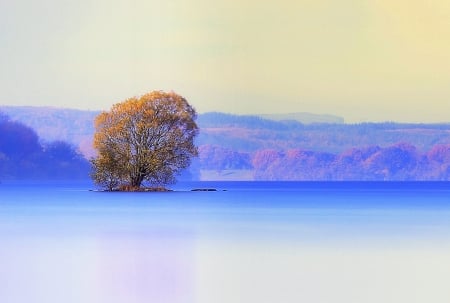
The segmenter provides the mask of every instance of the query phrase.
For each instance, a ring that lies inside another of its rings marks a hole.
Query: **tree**
[[[418,178],[414,176],[419,156],[417,153],[416,147],[408,143],[399,143],[382,149],[381,149],[370,157],[365,161],[366,173],[373,177],[376,180],[410,180],[416,178]]]
[[[234,150],[215,145],[211,145],[203,145],[199,147],[199,157],[201,168],[206,169],[222,170],[231,169],[251,169],[252,167],[250,156],[248,153],[239,152]]]
[[[97,159],[92,160],[93,168],[92,176],[95,182],[102,187],[111,190],[116,188],[131,189],[137,189],[146,184],[153,186],[164,186],[175,181],[175,176],[183,169],[189,167],[192,156],[197,156],[197,149],[193,141],[198,132],[198,128],[195,120],[197,115],[195,111],[184,98],[173,92],[154,91],[139,97],[134,97],[114,105],[109,112],[103,112],[96,117],[95,124],[94,147],[98,153]]]
[[[55,179],[83,179],[88,176],[89,168],[89,163],[77,149],[76,147],[64,141],[57,140],[52,142],[45,143],[43,146],[43,153],[39,159],[40,165],[44,167],[47,174],[48,175]]]
[[[11,121],[4,119],[2,123],[0,120],[0,152],[4,153],[9,158],[17,161],[34,153],[41,153],[41,146],[39,142],[39,138],[35,131],[29,127],[19,122]]]

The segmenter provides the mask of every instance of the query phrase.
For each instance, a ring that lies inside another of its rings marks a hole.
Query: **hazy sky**
[[[199,112],[218,111],[237,113],[271,113],[304,112],[337,114],[349,121],[394,121],[429,122],[450,121],[450,1],[444,0],[155,0],[0,0],[0,104],[31,105],[48,105],[87,109],[106,109],[123,99],[155,89],[172,90],[184,96]]]

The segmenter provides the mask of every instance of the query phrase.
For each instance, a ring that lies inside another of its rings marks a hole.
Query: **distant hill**
[[[364,123],[356,124],[330,123],[321,123],[305,124],[292,119],[283,119],[279,121],[255,115],[235,115],[217,112],[200,114],[197,121],[201,131],[197,141],[197,145],[215,145],[241,152],[254,152],[261,149],[270,148],[281,150],[300,148],[307,150],[338,153],[354,147],[373,145],[387,146],[401,142],[407,142],[414,145],[420,150],[428,150],[435,144],[450,144],[450,124],[412,124],[390,123]],[[1,110],[13,119],[33,128],[41,138],[48,141],[63,140],[71,143],[78,147],[85,155],[92,156],[93,152],[91,145],[94,128],[94,118],[100,112],[48,107],[0,106]],[[278,116],[280,117],[294,117],[298,114]]]
[[[304,124],[321,123],[325,123],[340,124],[344,123],[344,118],[332,115],[323,115],[301,112],[297,113],[277,114],[263,114],[257,115],[263,118],[278,121],[296,121]]]
[[[34,130],[20,122],[12,120],[1,112],[0,115],[0,179],[9,180],[23,180],[27,179],[42,180],[51,180],[84,179],[89,178],[90,164],[72,145],[62,141],[56,141],[50,142],[41,140]]]
[[[205,144],[212,144],[239,151],[253,152],[257,150],[269,148],[281,150],[295,149],[299,148],[313,151],[339,153],[354,147],[362,147],[372,145],[387,146],[401,142],[407,142],[414,145],[420,150],[425,151],[437,144],[450,144],[450,123],[442,124],[410,124],[386,122],[382,123],[336,124],[324,123],[304,124],[291,120],[275,121],[256,116],[234,115],[219,113],[206,113],[199,116],[198,121],[201,131],[198,141],[200,145]]]
[[[16,120],[34,129],[41,138],[47,141],[61,140],[66,141],[78,147],[82,153],[88,157],[93,156],[93,151],[91,145],[94,128],[93,122],[95,117],[100,112],[96,111],[89,111],[51,107],[14,106],[0,106],[0,111],[8,115],[12,120]]]
[[[201,176],[206,179],[270,180],[286,179],[291,180],[324,180],[328,178],[343,180],[354,179],[381,180],[422,179],[445,180],[450,177],[450,129],[450,123],[434,124],[374,123],[344,124],[340,118],[332,116],[327,122],[301,123],[299,114],[275,116],[237,115],[214,112],[199,114],[197,121],[200,128],[200,133],[196,141],[200,151],[200,155],[193,165],[195,170],[201,170]],[[0,110],[11,117],[35,129],[40,138],[47,141],[62,140],[72,143],[88,158],[94,155],[92,141],[94,129],[93,123],[95,116],[100,112],[46,107],[28,107],[0,106]],[[408,172],[402,170],[402,163],[409,163]],[[389,166],[392,161],[399,163],[395,168]],[[402,157],[412,158],[405,162]],[[291,171],[284,170],[289,167]]]

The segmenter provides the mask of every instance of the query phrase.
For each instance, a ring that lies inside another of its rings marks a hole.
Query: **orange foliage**
[[[154,91],[139,97],[134,97],[113,105],[110,111],[99,114],[95,120],[94,148],[98,151],[98,157],[93,162],[95,171],[93,175],[94,179],[97,183],[110,189],[119,186],[123,188],[132,187],[140,187],[142,182],[147,182],[155,186],[164,185],[174,181],[175,174],[190,165],[190,158],[197,155],[197,150],[193,141],[198,132],[198,128],[195,122],[196,112],[184,98],[173,92]]]

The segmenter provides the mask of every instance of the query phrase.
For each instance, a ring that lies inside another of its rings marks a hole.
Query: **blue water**
[[[340,264],[348,259],[338,252],[346,251],[371,260],[389,252],[405,252],[410,255],[411,264],[421,264],[426,268],[430,268],[421,256],[425,247],[435,257],[447,252],[450,246],[450,184],[445,182],[401,182],[397,183],[375,182],[203,182],[181,183],[173,186],[173,192],[157,193],[115,193],[92,191],[94,187],[88,182],[3,182],[0,186],[0,302],[230,302],[241,296],[246,297],[247,301],[278,302],[263,290],[254,290],[250,285],[245,289],[246,279],[237,284],[234,274],[256,281],[258,285],[270,285],[289,289],[294,277],[300,279],[296,264],[302,268],[310,264],[329,262],[327,277],[331,277],[339,271]],[[352,288],[341,287],[342,301],[335,294],[333,302],[372,302],[376,296],[366,298],[363,294],[375,290],[368,286],[368,290],[351,300]],[[303,294],[295,292],[284,298],[284,302],[303,300],[310,302],[330,302],[305,290]],[[396,274],[389,272],[394,258],[391,254],[381,266],[385,275]],[[371,265],[364,261],[360,267],[349,266],[349,279],[361,280],[355,275],[359,268]],[[436,281],[428,290],[438,294],[433,302],[449,302],[435,289]],[[260,260],[263,265],[242,271],[253,260]],[[216,188],[215,192],[191,192],[192,188]],[[373,274],[365,271],[357,273],[368,279],[374,279]],[[291,266],[282,267],[279,260],[290,260]],[[302,274],[312,276],[321,271],[313,269]],[[380,280],[376,280],[380,289],[390,289]],[[270,278],[274,272],[290,278]],[[392,297],[378,297],[386,303]],[[276,287],[269,293],[276,297]],[[335,281],[328,287],[334,290]],[[418,272],[425,275],[425,269]]]
[[[383,230],[387,232],[386,236],[398,233],[414,236],[414,232],[426,233],[431,230],[438,233],[448,233],[450,224],[450,184],[445,182],[429,182],[425,183],[409,182],[390,183],[380,182],[223,182],[180,183],[174,186],[173,192],[161,193],[115,193],[92,191],[94,187],[89,182],[69,183],[65,182],[53,183],[16,183],[3,183],[0,187],[0,233],[20,232],[31,233],[38,230],[45,233],[72,232],[88,232],[102,230],[128,230],[143,231],[154,228],[170,228],[206,235],[214,230],[224,236],[238,236],[249,232],[258,237],[260,232],[272,234],[283,228],[284,234],[290,237],[312,237],[307,233],[303,233],[297,227],[308,226],[311,232],[335,233],[336,229],[341,231],[340,237],[350,234],[354,237],[362,231],[370,232],[366,236],[377,234],[383,236]],[[191,192],[195,188],[215,188],[217,192]]]

